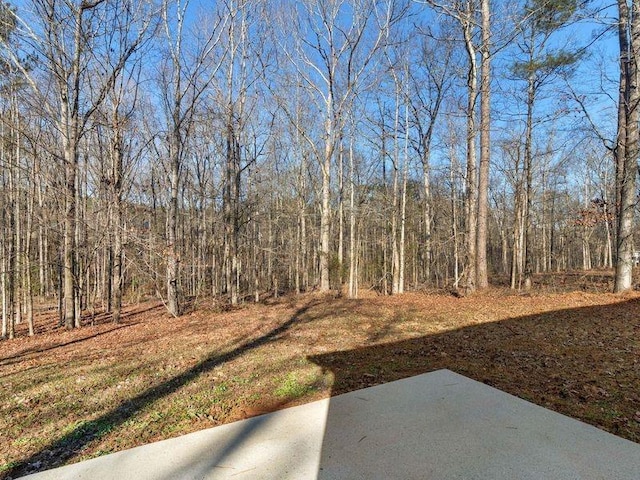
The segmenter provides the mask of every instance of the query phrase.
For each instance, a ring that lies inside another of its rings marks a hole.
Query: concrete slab
[[[226,425],[25,477],[34,480],[90,479],[95,480],[120,479],[279,479],[488,479],[492,480],[533,479],[640,479],[640,445],[612,435],[588,425],[542,408],[447,370],[441,370]]]

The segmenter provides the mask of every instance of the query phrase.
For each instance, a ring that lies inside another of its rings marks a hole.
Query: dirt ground
[[[196,310],[177,319],[169,317],[161,304],[150,302],[128,308],[121,324],[114,325],[105,314],[94,317],[81,330],[61,331],[52,315],[38,318],[38,336],[0,342],[0,478],[10,478],[74,462],[360,388],[442,368],[449,369],[636,442],[640,442],[640,292],[618,295],[582,292],[521,295],[496,289],[462,298],[445,293],[411,293],[391,298],[369,293],[356,300],[311,294],[279,299],[226,311],[202,301]]]

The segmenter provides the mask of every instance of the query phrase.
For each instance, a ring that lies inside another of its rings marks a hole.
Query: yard
[[[358,300],[312,294],[281,298],[228,310],[203,302],[193,311],[177,319],[169,316],[161,303],[149,302],[127,309],[121,324],[112,324],[104,314],[88,320],[85,327],[69,332],[60,330],[52,315],[38,318],[39,335],[0,342],[0,445],[0,478],[10,478],[74,462],[360,388],[442,368],[449,369],[636,442],[640,442],[640,293],[622,295],[580,292],[520,295],[499,288],[462,298],[441,292],[385,297],[370,293]]]

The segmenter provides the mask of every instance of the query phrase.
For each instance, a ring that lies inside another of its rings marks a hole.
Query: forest
[[[7,480],[417,375],[446,369],[634,442],[640,442],[640,300],[637,237],[639,117],[640,0],[364,0],[0,0],[0,404],[0,479]],[[493,455],[482,458],[467,454],[469,462],[492,463]],[[501,423],[511,437],[518,430]],[[198,456],[210,463],[210,451]]]
[[[119,323],[123,306],[158,298],[175,318],[202,302],[228,307],[295,293],[320,291],[356,298],[366,289],[385,296],[430,289],[449,290],[463,296],[492,285],[520,291],[535,289],[535,275],[598,269],[613,273],[611,288],[620,293],[633,288],[638,132],[637,60],[640,43],[638,4],[569,0],[220,0],[17,0],[0,2],[0,279],[3,338],[14,338],[17,324],[26,324],[31,335],[38,311],[57,311],[58,324],[72,330],[99,311]]]

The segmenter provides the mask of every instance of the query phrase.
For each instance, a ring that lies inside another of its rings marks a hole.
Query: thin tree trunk
[[[452,138],[452,144],[450,148],[450,168],[449,177],[451,189],[451,232],[453,244],[453,267],[454,279],[453,286],[456,291],[459,287],[459,281],[460,277],[459,270],[459,260],[458,217],[458,213],[456,179],[456,171],[457,167],[455,147],[453,145],[454,140]],[[449,267],[447,264],[447,272],[449,271]]]
[[[2,299],[2,317],[1,338],[4,339],[8,337],[9,306],[7,272],[8,267],[7,262],[7,255],[5,249],[6,241],[6,237],[3,230],[1,238],[2,240],[2,258],[0,263],[0,267],[2,270],[0,273],[0,284]],[[4,217],[3,219],[3,225],[4,223]]]
[[[343,277],[344,249],[344,147],[342,137],[339,144],[338,165],[338,250],[337,254],[338,272],[338,283],[342,291]]]
[[[11,168],[13,171],[13,183],[11,188],[14,212],[14,263],[12,271],[14,292],[13,293],[15,324],[18,325],[22,323],[23,265],[24,255],[23,248],[22,213],[21,204],[22,200],[20,192],[21,184],[19,163],[20,163],[22,154],[20,146],[20,142],[17,106],[14,115],[14,120],[16,127],[13,133],[12,138],[15,148],[14,156]]]
[[[34,181],[37,185],[36,189],[37,195],[39,220],[38,221],[38,277],[39,283],[38,294],[42,297],[49,294],[48,267],[46,260],[46,243],[45,239],[48,237],[48,233],[45,229],[44,197],[43,193],[44,185],[44,179],[42,176],[42,165],[37,155],[34,159],[35,165],[34,174],[35,176]]]
[[[463,27],[464,39],[469,62],[467,82],[467,130],[466,135],[467,151],[466,160],[467,158],[466,201],[465,209],[466,217],[466,236],[467,258],[465,265],[466,271],[466,280],[465,289],[468,294],[476,290],[476,256],[477,234],[477,212],[478,188],[475,139],[476,135],[475,107],[478,91],[476,50],[473,40],[473,25],[472,18],[474,9],[473,0],[467,0],[465,13],[466,17]]]
[[[398,242],[398,226],[399,204],[399,143],[398,139],[399,127],[399,92],[396,92],[393,138],[394,138],[393,154],[392,158],[393,162],[393,178],[391,224],[392,264],[392,295],[400,293],[400,279],[399,270],[400,258]]]
[[[123,237],[124,232],[122,199],[123,177],[123,145],[120,131],[121,127],[116,108],[114,112],[113,121],[112,166],[112,177],[111,182],[112,190],[111,194],[112,198],[112,220],[111,220],[113,239],[113,255],[111,284],[112,286],[112,320],[115,324],[120,322],[120,318],[122,306],[122,287]]]
[[[334,148],[334,138],[333,99],[330,86],[326,105],[325,134],[325,142],[324,157],[321,164],[322,185],[321,192],[320,246],[320,292],[326,292],[330,290],[329,262],[330,250],[330,178],[331,166]]]
[[[404,293],[405,283],[405,253],[406,221],[407,199],[408,166],[409,160],[408,148],[409,146],[409,122],[408,105],[405,105],[405,128],[404,151],[404,156],[403,175],[401,201],[400,216],[400,231],[399,254],[399,268],[398,289],[398,293]]]
[[[533,180],[532,167],[533,118],[533,107],[535,98],[534,79],[531,75],[528,80],[526,126],[524,152],[525,197],[523,218],[524,226],[523,232],[524,236],[524,286],[525,290],[529,290],[532,285],[533,263],[533,243],[532,216],[533,191],[532,184]]]
[[[510,288],[513,289],[519,288],[519,279],[522,272],[521,267],[521,260],[523,256],[522,228],[523,208],[523,203],[522,182],[520,168],[520,149],[518,148],[516,155],[516,162],[514,172],[515,181],[514,208],[512,248],[512,253],[510,277]]]
[[[34,336],[34,320],[33,297],[33,293],[31,273],[31,263],[30,254],[31,250],[32,230],[34,214],[34,210],[36,182],[32,177],[31,182],[32,182],[30,194],[26,201],[26,229],[24,237],[23,286],[24,298],[29,336]],[[35,176],[35,169],[33,169],[34,174]]]
[[[227,292],[230,298],[231,305],[238,305],[238,277],[239,273],[238,264],[239,222],[239,181],[240,177],[239,164],[239,148],[236,135],[232,105],[228,104],[229,113],[227,129],[225,195],[225,225],[226,229],[225,242],[226,262],[227,260],[226,274]]]
[[[1,338],[6,340],[8,333],[8,317],[9,313],[8,296],[8,243],[7,233],[6,202],[6,194],[7,190],[4,178],[2,174],[2,190],[0,193],[0,282],[0,288],[2,308],[1,315],[2,315]],[[7,165],[8,163],[5,157],[4,142],[0,142],[0,165]],[[4,125],[0,125],[0,136],[4,137]]]
[[[302,287],[304,291],[308,291],[309,285],[309,266],[307,242],[307,232],[306,209],[304,198],[300,198],[300,212],[301,234],[301,242],[302,270],[303,274],[302,281]]]
[[[356,236],[355,227],[356,229],[355,190],[355,182],[353,144],[354,140],[352,135],[350,139],[349,150],[349,181],[350,187],[349,210],[349,298],[357,298],[356,277]]]
[[[80,157],[78,157],[78,171],[76,176],[75,197],[75,209],[74,232],[75,240],[74,263],[75,267],[74,276],[75,280],[74,301],[75,307],[74,328],[80,328],[81,324],[81,313],[84,308],[83,296],[84,294],[84,280],[83,276],[84,266],[83,256],[80,249],[84,246],[81,221],[84,217],[83,212],[83,192],[82,188],[83,178],[83,172],[80,166]]]
[[[603,268],[609,268],[613,266],[613,254],[612,235],[610,221],[610,214],[608,210],[609,201],[607,191],[605,187],[603,196],[604,206],[604,224],[606,236],[605,249]],[[607,176],[605,176],[605,186],[607,183]]]
[[[423,177],[423,193],[424,197],[423,202],[424,228],[424,278],[427,283],[430,283],[432,275],[431,269],[433,253],[432,250],[432,225],[430,175],[430,162],[429,160],[430,150],[425,150],[422,155]]]
[[[171,167],[170,174],[170,195],[167,224],[167,250],[168,255],[167,262],[167,301],[169,313],[176,317],[180,315],[180,306],[178,278],[180,261],[177,242],[178,215],[179,176],[180,164],[179,151],[181,140],[181,136],[178,127],[179,123],[177,109],[180,107],[175,106],[176,111],[174,117],[174,128],[171,135],[170,162]]]

